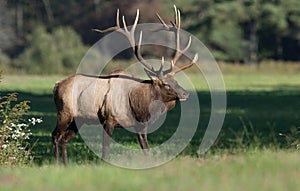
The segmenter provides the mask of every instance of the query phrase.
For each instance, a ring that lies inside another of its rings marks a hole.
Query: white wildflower
[[[20,124],[19,124],[16,126],[20,129],[23,127],[27,127],[29,125],[22,123]]]
[[[12,134],[11,138],[12,136],[12,139],[15,139],[16,141],[17,137],[15,134]]]
[[[38,123],[42,123],[43,122],[42,119],[37,118],[37,119],[33,117],[32,118],[27,120],[33,125],[37,124]]]
[[[12,134],[11,138],[12,136],[12,139],[15,139],[16,141],[17,137],[16,134]]]
[[[42,123],[44,121],[41,119],[37,119],[36,122],[38,123]]]
[[[5,127],[10,131],[12,131],[12,128],[8,126]]]

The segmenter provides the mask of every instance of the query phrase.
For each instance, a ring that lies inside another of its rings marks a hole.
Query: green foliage
[[[27,139],[29,139],[30,131],[28,131],[28,125],[23,123],[22,117],[29,109],[28,101],[24,101],[13,105],[13,103],[17,101],[17,97],[15,93],[4,96],[0,97],[0,119],[1,123],[0,130],[0,165],[6,165],[11,166],[28,164],[31,159],[30,153],[27,147],[28,144]]]
[[[213,53],[218,60],[239,62],[254,63],[261,60],[268,59],[298,61],[300,60],[300,47],[299,43],[300,37],[300,0],[294,0],[183,0],[146,0],[142,1],[134,0],[125,2],[121,0],[110,1],[106,0],[101,1],[99,0],[92,1],[80,0],[72,1],[68,0],[63,3],[57,0],[47,1],[37,1],[33,3],[29,0],[6,1],[0,9],[3,9],[0,21],[3,20],[3,29],[0,36],[1,46],[6,47],[5,52],[9,51],[11,55],[18,55],[27,41],[23,39],[36,30],[36,23],[40,23],[53,32],[47,34],[52,36],[57,26],[70,26],[80,35],[84,42],[91,45],[100,38],[99,34],[91,33],[87,35],[91,28],[103,28],[111,26],[115,24],[115,13],[116,8],[120,8],[121,14],[125,14],[128,20],[132,20],[135,14],[135,9],[139,8],[142,14],[141,22],[157,22],[153,10],[158,10],[163,18],[172,18],[172,5],[175,3],[182,13],[182,28],[198,37]],[[35,69],[44,73],[54,73],[56,67],[61,67],[62,63],[73,66],[75,64],[70,61],[70,57],[64,59],[60,58],[55,64],[52,56],[46,59],[42,59],[45,63],[50,62],[53,69],[42,70],[40,66],[33,66],[29,72],[33,73]],[[43,43],[53,46],[56,42],[50,41],[50,43]],[[23,62],[19,61],[19,66],[23,67]],[[54,58],[59,56],[54,53]],[[73,50],[77,52],[75,45]],[[21,12],[23,17],[18,16]],[[51,47],[46,47],[52,51]],[[76,60],[77,65],[80,61]],[[68,35],[64,39],[68,39]]]
[[[74,72],[79,64],[81,60],[87,49],[82,43],[80,37],[71,28],[67,27],[60,27],[56,28],[51,32],[47,32],[43,26],[37,26],[33,31],[27,38],[28,43],[26,48],[24,52],[20,55],[16,61],[16,65],[20,68],[27,73],[38,74],[58,74]]]
[[[242,39],[242,31],[235,24],[235,23],[229,21],[229,22],[226,21],[222,23],[224,24],[219,23],[214,29],[211,33],[210,39],[210,44],[214,47],[213,54],[217,60],[225,60],[243,61],[243,60],[246,56],[246,47],[247,43],[246,41]]]
[[[29,126],[38,123],[43,122],[39,119],[31,118],[27,122],[23,119],[25,114],[27,114],[30,108],[29,105],[29,101],[25,101],[17,102],[17,93],[11,93],[5,96],[0,96],[0,165],[9,166],[21,166],[28,165],[32,161],[33,157],[31,153],[31,148],[29,148],[29,139],[32,133],[30,131]]]
[[[183,23],[188,31],[193,33],[208,46],[218,60],[233,61],[254,61],[258,58],[263,59],[280,59],[299,60],[300,58],[298,53],[300,49],[299,42],[300,32],[300,1],[296,0],[261,1],[259,0],[223,0],[221,1],[195,0],[179,1],[174,1],[182,11],[183,19]]]
[[[11,62],[9,57],[0,50],[0,71],[7,70],[7,69],[9,66],[10,62]]]
[[[182,23],[187,23],[186,29],[191,32],[196,34],[196,36],[208,46],[217,60],[232,61],[244,61],[247,56],[247,47],[249,46],[249,42],[244,37],[244,33],[243,29],[240,25],[241,20],[246,19],[240,15],[244,15],[242,7],[237,1],[220,2],[216,2],[204,0],[200,1],[190,0],[187,2],[178,1],[178,7],[182,10],[184,19]],[[194,5],[189,7],[187,4]]]

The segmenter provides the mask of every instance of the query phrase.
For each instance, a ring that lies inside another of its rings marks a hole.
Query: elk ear
[[[144,68],[144,70],[149,78],[155,82],[159,81],[159,78],[156,76],[155,76],[149,72],[149,71]]]

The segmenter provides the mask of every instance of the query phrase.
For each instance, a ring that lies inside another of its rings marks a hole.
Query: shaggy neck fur
[[[160,115],[168,110],[172,109],[174,107],[176,103],[176,99],[173,98],[171,99],[161,95],[159,88],[151,83],[142,83],[136,87],[132,89],[129,96],[129,100],[132,113],[136,120],[140,122],[148,122],[150,123],[155,121]]]

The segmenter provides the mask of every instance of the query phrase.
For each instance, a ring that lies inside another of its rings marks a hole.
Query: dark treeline
[[[115,24],[115,13],[117,8],[121,8],[121,14],[125,14],[129,24],[133,19],[137,8],[141,9],[140,23],[147,22],[157,22],[154,10],[158,10],[163,17],[172,17],[172,7],[175,3],[182,13],[182,28],[197,36],[213,53],[216,59],[229,62],[251,63],[255,64],[264,59],[300,61],[300,0],[294,0],[170,0],[132,0],[128,1],[120,0],[67,0],[63,1],[55,0],[0,0],[0,62],[21,69],[22,62],[27,59],[35,59],[37,54],[43,55],[43,48],[47,49],[47,43],[41,42],[46,45],[40,45],[36,39],[50,42],[58,38],[72,42],[75,38],[75,43],[69,43],[71,48],[74,44],[82,46],[80,53],[84,51],[86,47],[96,42],[102,36],[91,31],[92,28],[105,28]],[[62,61],[66,66],[71,65],[71,54],[68,58],[62,57]],[[59,30],[72,33],[72,39],[67,35],[60,34]],[[78,37],[83,44],[78,43]],[[56,49],[53,54],[61,50]],[[42,56],[41,59],[36,62],[43,61]]]
[[[248,63],[255,63],[259,60],[268,59],[281,60],[300,61],[300,0],[192,0],[178,1],[178,6],[180,6],[187,24],[186,29],[191,32],[196,34],[198,38],[204,41],[210,48],[214,50],[214,55],[219,59],[231,61],[242,61]]]

